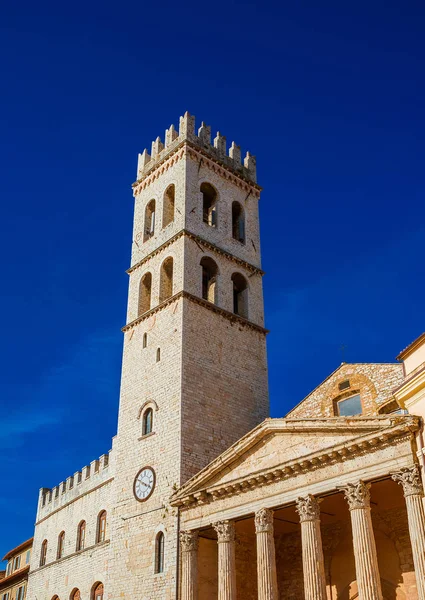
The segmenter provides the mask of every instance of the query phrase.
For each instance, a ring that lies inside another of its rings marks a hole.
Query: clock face
[[[135,496],[138,501],[144,501],[148,499],[151,495],[154,489],[155,485],[155,473],[151,467],[145,467],[139,471],[134,481],[133,491]]]

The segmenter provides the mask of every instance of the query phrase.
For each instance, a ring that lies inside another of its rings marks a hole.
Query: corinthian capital
[[[350,483],[344,486],[339,487],[338,489],[344,492],[345,498],[347,501],[349,506],[349,510],[359,509],[370,508],[370,491],[371,484],[367,484],[360,480],[360,481],[354,484]]]
[[[188,552],[197,551],[198,547],[198,531],[180,531],[180,539],[181,547],[183,552]]]
[[[224,521],[216,522],[213,526],[217,534],[218,538],[218,543],[229,542],[233,542],[235,539],[235,530],[234,521]]]
[[[320,513],[319,502],[313,495],[309,494],[304,497],[299,497],[296,502],[296,509],[300,517],[300,522],[319,520],[320,518]]]
[[[405,496],[416,495],[423,495],[423,489],[419,469],[417,465],[415,465],[409,468],[403,468],[399,471],[392,474],[392,479],[403,486],[403,491]]]
[[[260,508],[255,514],[255,529],[256,533],[267,532],[273,532],[273,511],[267,508]]]

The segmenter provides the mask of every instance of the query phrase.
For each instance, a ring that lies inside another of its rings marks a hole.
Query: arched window
[[[95,583],[92,589],[91,598],[91,600],[103,600],[104,587],[102,583],[98,582],[99,583]]]
[[[161,358],[161,352],[160,348],[157,348],[156,357],[156,362],[160,362]]]
[[[81,600],[81,596],[80,591],[78,588],[74,588],[71,593],[70,596],[70,600]]]
[[[143,335],[143,338],[142,347],[145,348],[147,347],[147,334],[146,331]]]
[[[232,237],[240,242],[245,243],[245,223],[244,210],[242,206],[238,202],[234,201],[232,204]]]
[[[163,263],[161,267],[160,280],[160,290],[159,301],[160,303],[164,301],[173,295],[173,258],[169,256]]]
[[[208,183],[203,182],[201,185],[200,190],[202,194],[203,198],[203,222],[210,226],[215,227],[217,226],[217,193],[215,189]]]
[[[146,273],[142,278],[140,282],[139,289],[139,316],[151,309],[151,300],[152,278],[152,273]]]
[[[107,514],[105,510],[104,510],[99,513],[97,521],[97,529],[96,542],[99,543],[104,542],[106,538],[106,524]]]
[[[202,298],[210,302],[216,303],[217,291],[217,279],[218,269],[217,265],[214,260],[209,257],[202,257],[200,264],[202,268]]]
[[[163,217],[162,226],[165,227],[169,224],[174,221],[175,205],[175,187],[172,183],[167,189],[164,195],[163,206]]]
[[[59,534],[58,538],[57,553],[57,559],[58,559],[62,558],[64,552],[65,536],[65,532],[63,531]]]
[[[247,282],[245,278],[239,273],[234,273],[231,278],[233,286],[233,312],[238,315],[247,318],[248,316],[248,303]]]
[[[76,551],[79,551],[84,549],[85,545],[86,522],[82,520],[78,526],[77,533],[77,538]]]
[[[151,433],[153,428],[153,412],[152,408],[147,408],[144,413],[143,415],[142,422],[142,435],[146,435]]]
[[[39,562],[40,567],[45,565],[46,564],[47,552],[48,543],[46,539],[42,542],[41,548],[40,559],[40,564]]]
[[[155,200],[151,200],[147,205],[145,210],[144,233],[144,242],[151,238],[154,234],[155,230]]]
[[[156,537],[155,550],[155,573],[164,573],[164,560],[165,538],[163,532],[159,532]]]
[[[54,595],[51,600],[60,600],[58,596],[56,595]]]

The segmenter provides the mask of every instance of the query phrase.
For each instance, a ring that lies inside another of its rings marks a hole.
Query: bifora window
[[[362,414],[362,407],[361,403],[360,394],[358,394],[342,400],[337,403],[337,410],[339,416],[354,416]]]

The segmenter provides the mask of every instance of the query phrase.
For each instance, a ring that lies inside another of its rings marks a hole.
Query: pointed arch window
[[[106,538],[107,512],[104,510],[99,513],[97,521],[97,531],[96,542],[99,543],[104,542]]]
[[[58,538],[57,553],[57,559],[63,558],[65,539],[65,531],[63,531],[59,534]]]
[[[77,534],[77,538],[76,551],[80,551],[84,549],[85,545],[86,523],[85,521],[81,521],[79,525],[78,524]]]
[[[167,189],[164,194],[163,207],[163,217],[162,226],[165,227],[174,221],[175,209],[175,185],[171,184]]]
[[[245,243],[245,221],[244,210],[240,203],[235,200],[232,204],[232,237],[236,240],[242,243]]]
[[[156,205],[155,200],[151,200],[147,205],[145,210],[144,233],[144,243],[148,240],[154,235],[155,229],[155,207]]]
[[[155,573],[164,573],[164,564],[165,542],[165,537],[163,532],[159,532],[156,537],[155,550]]]
[[[200,264],[202,268],[202,298],[212,303],[216,303],[217,297],[217,281],[218,269],[217,265],[214,260],[209,257],[202,257]]]
[[[213,186],[205,182],[201,184],[200,190],[202,194],[203,202],[203,222],[210,226],[215,227],[217,226],[217,193]]]
[[[233,287],[233,312],[236,314],[245,318],[248,318],[248,287],[246,279],[239,273],[234,273],[231,278]]]
[[[152,280],[152,275],[149,271],[141,278],[139,288],[139,303],[138,312],[139,316],[151,309],[151,302]]]
[[[47,554],[48,543],[46,539],[42,542],[40,557],[40,564],[39,562],[40,567],[45,565],[46,564]]]
[[[142,435],[147,435],[151,433],[152,433],[153,427],[153,409],[149,407],[145,411],[143,415],[142,422]]]
[[[164,301],[173,295],[173,258],[169,256],[163,263],[161,267],[160,278],[160,294],[159,299],[160,303]]]

